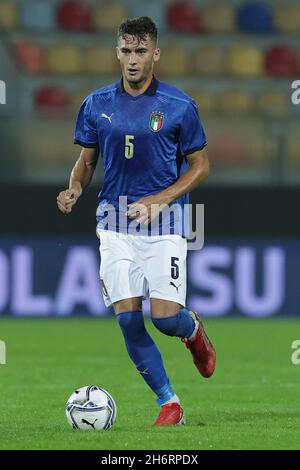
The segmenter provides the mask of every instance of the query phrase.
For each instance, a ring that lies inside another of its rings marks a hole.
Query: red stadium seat
[[[167,11],[167,25],[170,30],[181,33],[200,33],[204,30],[202,17],[197,9],[193,4],[185,2],[179,2],[170,6]]]
[[[276,46],[270,48],[267,53],[265,57],[265,69],[269,75],[278,76],[286,76],[288,77],[295,76],[299,73],[299,69],[298,58],[297,54],[294,50],[287,46]]]
[[[60,110],[64,110],[69,108],[70,102],[70,98],[63,89],[57,86],[52,86],[48,87],[45,87],[38,90],[35,95],[34,100],[35,104],[38,109],[44,109],[55,108]]]
[[[250,166],[252,163],[251,157],[251,153],[249,149],[248,143],[242,135],[230,134],[228,132],[220,133],[211,141],[210,151],[213,158],[217,165],[232,166]]]
[[[59,5],[57,12],[57,22],[60,28],[69,31],[76,31],[87,32],[92,30],[92,21],[90,11],[82,2],[76,1],[67,1]]]
[[[238,168],[247,167],[251,172],[242,176],[244,181],[252,179],[254,181],[261,176],[264,169],[269,167],[270,159],[274,154],[273,139],[269,138],[266,133],[264,120],[260,120],[255,117],[249,117],[245,114],[242,119],[237,113],[235,116],[228,116],[218,119],[215,117],[206,119],[206,131],[209,136],[209,148],[211,157],[216,166],[227,167],[232,167],[234,173]],[[226,180],[226,174],[224,176]]]
[[[46,72],[46,61],[44,53],[39,45],[26,42],[20,42],[14,46],[14,50],[18,61],[26,72],[30,74],[37,75]]]

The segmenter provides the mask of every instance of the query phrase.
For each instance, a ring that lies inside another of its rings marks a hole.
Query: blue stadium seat
[[[273,22],[273,12],[271,7],[266,4],[262,2],[256,2],[250,3],[241,6],[238,11],[238,24],[240,29],[246,32],[251,33],[269,33],[274,31]]]
[[[165,7],[162,3],[156,2],[151,2],[147,3],[143,2],[132,2],[131,9],[131,13],[132,17],[148,16],[154,20],[159,30],[159,31],[166,30],[165,17]]]
[[[51,30],[56,28],[55,11],[55,4],[46,0],[28,0],[22,4],[21,16],[21,20],[23,25],[26,29]]]

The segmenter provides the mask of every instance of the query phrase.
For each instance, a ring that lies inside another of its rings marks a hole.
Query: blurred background
[[[115,53],[117,27],[125,18],[148,15],[158,24],[161,60],[156,70],[158,78],[181,88],[196,100],[207,135],[212,172],[209,180],[192,194],[192,201],[205,204],[205,249],[189,253],[188,304],[208,316],[241,315],[255,317],[299,315],[300,231],[298,202],[300,197],[300,105],[292,102],[293,82],[300,78],[300,3],[292,0],[267,0],[252,2],[239,0],[127,1],[0,0],[0,80],[6,84],[6,99],[0,107],[0,315],[104,315],[112,312],[104,307],[98,281],[98,244],[95,235],[95,212],[102,179],[102,165],[98,165],[93,182],[70,216],[61,216],[56,207],[56,194],[67,187],[69,174],[81,148],[73,145],[74,122],[81,102],[90,91],[117,80],[120,75]]]

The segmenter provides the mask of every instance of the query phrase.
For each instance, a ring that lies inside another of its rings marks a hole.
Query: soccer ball
[[[106,430],[110,429],[116,419],[117,411],[116,403],[111,395],[105,390],[97,386],[93,385],[79,388],[70,396],[66,404],[66,415],[68,423],[75,429],[88,430]]]

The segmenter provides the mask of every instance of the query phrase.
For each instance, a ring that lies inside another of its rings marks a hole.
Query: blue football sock
[[[157,394],[158,398],[156,401],[159,406],[161,406],[167,402],[173,397],[175,396],[175,393],[173,389],[169,383],[166,384],[166,385],[159,390],[157,390]]]
[[[168,317],[152,318],[152,321],[156,328],[163,333],[169,336],[174,336],[186,338],[191,336],[195,328],[195,323],[189,312],[186,308],[182,308],[176,315]]]
[[[118,321],[123,333],[127,350],[130,357],[143,378],[148,385],[158,397],[159,404],[163,403],[169,400],[174,393],[173,389],[169,386],[169,380],[163,365],[162,358],[159,350],[146,329],[144,323],[143,315],[141,311],[128,311],[117,315]]]

